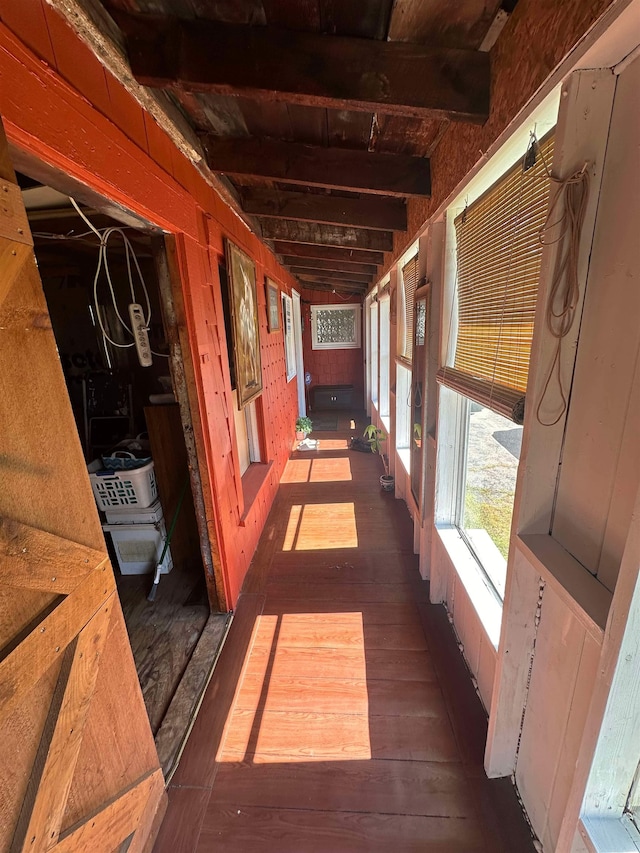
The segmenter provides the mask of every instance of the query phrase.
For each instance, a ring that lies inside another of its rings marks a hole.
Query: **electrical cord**
[[[124,245],[128,280],[132,303],[139,304],[136,295],[132,269],[132,261],[144,294],[146,310],[143,320],[148,331],[150,324],[152,311],[149,293],[134,249],[124,229],[120,227],[112,226],[105,229],[99,229],[94,226],[73,198],[69,197],[72,204],[78,214],[91,230],[99,239],[99,247],[98,262],[93,282],[93,296],[96,316],[104,340],[109,342],[112,346],[123,349],[135,346],[135,342],[121,343],[113,340],[106,330],[98,302],[98,285],[102,268],[104,271],[116,316],[124,329],[133,337],[133,331],[122,316],[119,310],[108,259],[108,247],[109,241],[114,234],[120,235]],[[168,354],[151,351],[155,356],[170,358]]]
[[[557,245],[557,253],[545,314],[547,328],[557,342],[554,354],[536,410],[536,420],[543,426],[553,426],[558,423],[568,409],[568,399],[562,377],[562,342],[573,326],[580,296],[580,284],[578,276],[578,263],[581,233],[589,197],[590,179],[587,162],[580,168],[564,179],[554,177],[549,170],[543,156],[540,151],[547,178],[559,187],[550,205],[545,222],[540,231],[539,240],[542,245]],[[542,419],[541,410],[555,374],[561,401],[561,410],[555,419],[548,421]],[[562,212],[555,221],[551,221],[555,211],[562,200]],[[555,228],[561,229],[553,239],[549,236]]]

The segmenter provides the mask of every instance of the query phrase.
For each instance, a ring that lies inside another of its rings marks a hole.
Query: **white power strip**
[[[152,354],[149,342],[147,326],[145,322],[144,313],[141,305],[134,303],[129,305],[129,314],[137,352],[140,365],[144,367],[152,366]]]

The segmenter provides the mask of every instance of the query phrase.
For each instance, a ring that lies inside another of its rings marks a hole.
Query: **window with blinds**
[[[402,271],[403,303],[403,325],[401,345],[399,356],[405,360],[411,363],[413,352],[414,322],[414,296],[418,281],[418,256],[417,254],[403,266]]]
[[[535,162],[525,169],[523,161],[517,163],[487,191],[455,219],[457,262],[456,298],[457,306],[457,334],[453,364],[439,371],[439,381],[501,414],[512,419],[514,405],[526,392],[542,251],[539,234],[547,213],[551,183],[545,170],[552,166],[553,136],[549,135],[538,144]]]

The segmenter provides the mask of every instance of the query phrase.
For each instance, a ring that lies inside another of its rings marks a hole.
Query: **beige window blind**
[[[546,218],[551,184],[545,169],[551,166],[553,154],[553,134],[540,141],[535,164],[525,171],[521,160],[479,198],[455,219],[457,259],[457,333],[453,365],[441,369],[438,378],[441,382],[508,417],[512,417],[513,406],[526,392],[542,251],[539,234]]]
[[[413,347],[414,325],[414,296],[418,281],[418,255],[416,254],[411,260],[406,263],[402,269],[403,303],[404,304],[402,346],[399,353],[400,357],[408,362],[412,361]]]

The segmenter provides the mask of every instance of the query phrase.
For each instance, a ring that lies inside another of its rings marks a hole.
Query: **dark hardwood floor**
[[[419,579],[410,518],[405,504],[379,489],[380,458],[347,450],[347,436],[362,433],[362,416],[350,432],[350,418],[342,418],[337,432],[319,433],[320,449],[293,453],[241,596],[232,626],[188,743],[169,790],[169,808],[154,850],[158,853],[189,853],[273,851],[277,853],[341,853],[345,851],[428,851],[432,853],[532,853],[535,849],[509,780],[487,780],[481,767],[487,721],[455,642],[444,608],[429,604],[427,585]]]

